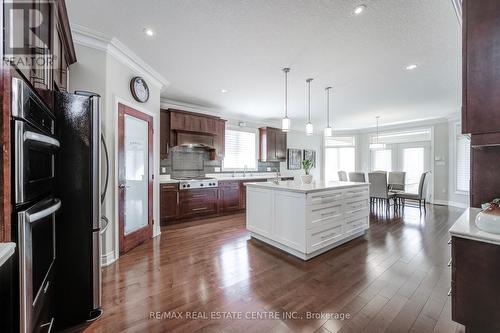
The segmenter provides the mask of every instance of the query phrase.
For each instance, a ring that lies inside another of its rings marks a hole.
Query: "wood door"
[[[153,117],[119,103],[118,110],[118,164],[119,198],[119,231],[120,253],[124,253],[135,247],[146,240],[152,238],[153,210]]]
[[[274,129],[268,127],[266,133],[267,131],[267,160],[270,161],[275,161],[276,159],[276,133]]]
[[[174,220],[178,217],[179,211],[179,192],[176,184],[161,184],[160,187],[160,215],[161,225],[166,225],[170,220]]]
[[[220,208],[219,206],[221,212],[228,212],[235,211],[240,209],[240,181],[226,181],[222,182],[219,182],[219,188]]]
[[[477,134],[499,132],[500,124],[500,80],[500,49],[498,45],[500,38],[500,2],[496,0],[466,0],[463,2],[464,14],[463,45],[463,104],[462,124],[464,133]]]

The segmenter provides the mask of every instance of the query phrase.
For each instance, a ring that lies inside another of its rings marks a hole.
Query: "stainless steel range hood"
[[[215,137],[211,135],[207,135],[195,133],[187,132],[177,132],[177,143],[176,147],[186,147],[196,149],[201,149],[209,151],[215,150]]]

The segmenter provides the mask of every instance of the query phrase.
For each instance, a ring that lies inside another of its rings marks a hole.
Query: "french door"
[[[118,153],[119,209],[120,254],[126,252],[148,239],[152,238],[153,182],[153,121],[152,117],[127,106],[119,104],[118,111]]]
[[[421,142],[394,144],[388,144],[385,149],[371,151],[371,170],[392,171],[402,171],[406,172],[405,187],[405,192],[418,193],[419,182],[422,173],[430,170],[431,156],[430,142],[423,141]],[[428,178],[427,182],[432,186],[432,180]]]

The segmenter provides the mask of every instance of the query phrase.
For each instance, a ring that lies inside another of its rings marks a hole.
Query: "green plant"
[[[308,175],[310,174],[310,171],[313,167],[313,161],[309,159],[305,159],[303,160],[302,161],[302,166],[307,176]]]

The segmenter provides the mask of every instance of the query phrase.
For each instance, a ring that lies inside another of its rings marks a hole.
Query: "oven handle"
[[[26,218],[28,223],[33,223],[50,215],[57,211],[61,206],[61,203],[59,199],[55,199],[52,201],[56,202],[54,204],[44,209],[34,213],[26,213]]]
[[[42,134],[37,133],[30,131],[26,131],[24,134],[24,141],[28,141],[29,140],[43,143],[51,146],[60,147],[60,144],[58,140]]]

